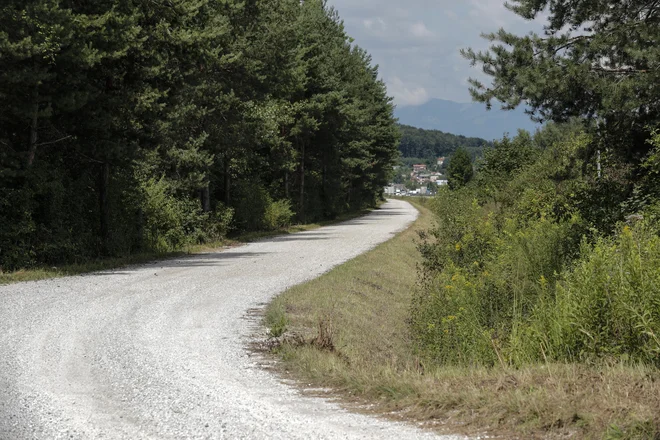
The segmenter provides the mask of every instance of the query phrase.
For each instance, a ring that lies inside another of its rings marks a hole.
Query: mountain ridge
[[[502,138],[506,132],[513,137],[519,129],[524,129],[533,133],[541,125],[532,121],[522,107],[508,111],[500,109],[498,104],[488,111],[483,103],[462,103],[439,99],[431,99],[424,104],[417,106],[396,107],[395,115],[399,120],[399,124],[412,126],[428,130],[437,130],[453,134],[490,140]]]

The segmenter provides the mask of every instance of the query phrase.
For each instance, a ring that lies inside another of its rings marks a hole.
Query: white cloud
[[[479,25],[492,28],[495,27],[504,27],[512,23],[525,21],[524,19],[507,9],[504,2],[501,0],[471,0],[468,2],[472,5],[472,9],[469,11],[469,15],[476,20]]]
[[[421,38],[431,37],[435,35],[430,31],[428,29],[424,23],[420,21],[412,25],[410,29],[411,33],[415,36]]]
[[[432,98],[448,99],[459,102],[469,102],[471,98],[465,81],[465,77],[475,77],[487,83],[491,80],[482,74],[480,69],[470,67],[469,62],[460,56],[459,49],[469,47],[479,50],[487,50],[490,44],[480,37],[480,33],[496,31],[500,26],[520,36],[532,30],[541,31],[543,19],[530,22],[522,19],[504,7],[505,0],[405,0],[328,0],[329,4],[337,8],[343,20],[348,34],[355,39],[356,44],[368,51],[372,55],[374,64],[378,64],[380,73],[387,81],[389,93],[400,106],[419,105]]]
[[[388,93],[394,98],[396,104],[403,107],[420,105],[426,103],[430,98],[430,97],[426,89],[422,87],[409,86],[402,81],[399,77],[395,76],[388,81],[387,82]]]
[[[363,20],[364,27],[370,31],[378,33],[379,32],[383,32],[387,29],[387,25],[385,21],[380,17],[373,18],[368,18]]]

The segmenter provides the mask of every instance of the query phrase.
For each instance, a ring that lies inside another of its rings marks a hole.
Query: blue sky
[[[470,102],[467,80],[470,76],[483,78],[478,68],[471,68],[468,62],[460,56],[459,49],[469,47],[476,49],[487,49],[489,43],[480,37],[480,33],[496,31],[501,27],[518,34],[542,30],[542,23],[526,21],[504,8],[504,0],[328,0],[329,4],[337,9],[344,22],[347,33],[372,55],[375,64],[379,64],[381,78],[386,82],[389,94],[394,97],[397,106],[420,105],[433,98],[464,102]]]

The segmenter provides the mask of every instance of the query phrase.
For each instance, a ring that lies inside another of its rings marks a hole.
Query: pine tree
[[[502,29],[496,33],[484,36],[493,43],[490,52],[476,52],[471,49],[464,50],[463,55],[492,78],[492,85],[486,85],[478,80],[472,80],[472,94],[475,99],[486,103],[490,107],[492,100],[500,100],[507,109],[525,102],[538,120],[566,121],[575,116],[597,121],[600,138],[626,160],[637,162],[649,151],[647,127],[660,124],[660,47],[657,43],[660,38],[660,4],[654,0],[591,0],[585,1],[563,0],[513,0],[507,7],[525,19],[533,19],[548,10],[548,19],[543,35],[534,34],[517,36]]]
[[[449,164],[447,168],[447,175],[449,188],[453,190],[463,187],[472,179],[474,172],[472,162],[468,153],[463,148],[459,148],[449,159]]]

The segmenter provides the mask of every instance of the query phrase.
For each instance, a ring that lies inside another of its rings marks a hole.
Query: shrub
[[[264,215],[264,225],[267,230],[275,230],[288,227],[291,223],[294,213],[291,208],[291,202],[288,200],[278,200],[280,201],[271,202],[266,208]]]
[[[160,252],[176,251],[186,245],[206,241],[207,235],[204,226],[208,224],[209,215],[202,212],[200,204],[198,200],[186,197],[176,197],[166,179],[162,178],[151,178],[141,183],[142,195],[141,204],[144,216],[145,232],[145,238],[150,249]]]
[[[497,150],[492,150],[484,164],[484,174],[477,177],[475,184],[456,190],[441,189],[430,205],[437,222],[434,228],[422,235],[419,247],[423,258],[421,269],[423,277],[413,303],[411,320],[412,332],[421,355],[444,364],[493,365],[497,363],[516,365],[541,359],[544,354],[539,348],[529,347],[528,338],[533,318],[541,306],[554,300],[555,287],[562,274],[579,255],[578,247],[587,228],[582,218],[572,204],[572,193],[580,184],[579,162],[556,158],[582,148],[588,139],[582,136],[571,137],[564,144],[553,146],[541,152],[525,145],[531,137],[519,135],[514,142],[504,142],[499,149],[509,154],[504,157],[496,157]]]
[[[272,200],[266,189],[258,182],[240,182],[235,188],[231,205],[235,212],[235,224],[238,229],[244,231],[255,231],[265,229],[264,220],[266,211],[272,203]]]
[[[519,364],[525,357],[524,348],[519,345],[527,323],[541,301],[545,298],[547,289],[552,289],[570,254],[567,244],[575,239],[574,226],[579,219],[561,222],[553,222],[543,218],[521,224],[509,218],[501,230],[494,228],[485,208],[481,208],[481,216],[463,212],[449,218],[466,217],[474,219],[471,228],[461,228],[462,221],[451,221],[462,233],[452,239],[448,233],[444,238],[440,232],[435,243],[426,242],[422,247],[427,259],[430,255],[445,263],[432,266],[413,301],[411,322],[419,351],[422,355],[444,364],[492,365],[497,362]],[[436,231],[446,230],[448,226],[439,226]]]
[[[581,257],[574,267],[557,286],[555,297],[538,309],[532,326],[533,342],[542,346],[556,359],[572,361],[606,357],[648,362],[660,366],[660,264],[660,238],[646,222],[633,226],[623,226],[615,238],[602,238],[593,246],[583,244]]]
[[[221,203],[218,203],[214,211],[208,215],[205,228],[206,236],[206,241],[216,241],[225,238],[231,230],[234,219],[234,209],[227,207]]]

